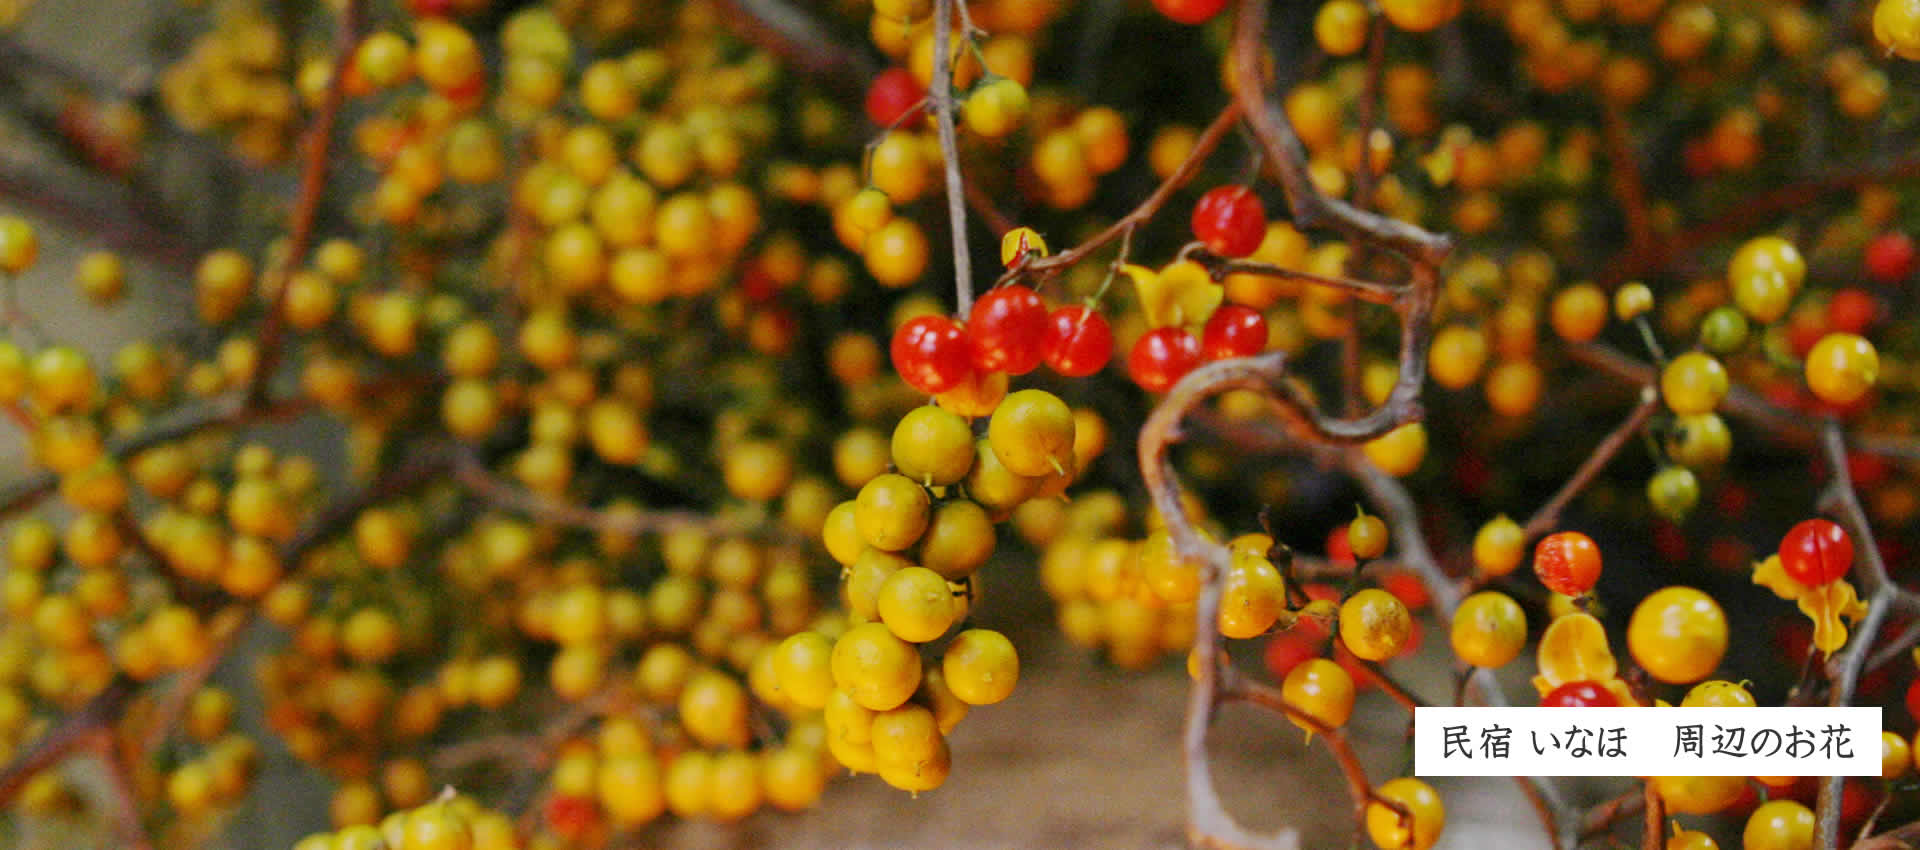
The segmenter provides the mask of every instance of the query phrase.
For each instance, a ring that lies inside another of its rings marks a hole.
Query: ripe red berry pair
[[[1008,285],[989,291],[976,300],[965,324],[943,316],[920,316],[902,325],[893,338],[890,352],[896,370],[909,384],[925,393],[938,394],[958,386],[976,370],[1020,375],[1028,373],[1044,362],[1057,372],[1068,377],[1084,377],[1102,369],[1112,354],[1113,339],[1110,325],[1101,313],[1085,306],[1065,305],[1049,312],[1037,293],[1024,285]]]
[[[1237,357],[1251,356],[1265,350],[1268,340],[1268,326],[1265,317],[1257,310],[1239,304],[1225,304],[1216,309],[1198,337],[1186,329],[1176,326],[1158,328],[1142,336],[1130,352],[1128,362],[1129,372],[1137,384],[1151,392],[1165,392],[1189,372],[1203,363]]]

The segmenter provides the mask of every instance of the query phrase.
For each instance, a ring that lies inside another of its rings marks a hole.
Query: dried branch
[[[688,510],[601,510],[574,504],[515,486],[493,474],[471,448],[463,445],[452,450],[453,480],[489,504],[544,522],[622,535],[662,533],[688,528],[706,529],[718,534],[744,534],[758,532],[781,537],[781,532],[744,519],[730,519]]]
[[[126,754],[116,745],[106,729],[99,729],[91,737],[91,748],[102,761],[109,788],[110,805],[120,839],[129,850],[152,850],[154,845],[146,830],[140,809],[138,787]]]
[[[117,461],[123,462],[145,450],[192,436],[210,429],[292,417],[312,409],[315,404],[311,399],[300,397],[268,404],[263,407],[250,407],[239,396],[227,396],[220,400],[177,413],[131,436],[110,441],[107,448],[108,454]],[[59,481],[58,476],[50,472],[43,472],[0,489],[0,515],[12,514],[30,507],[55,490]]]
[[[1264,34],[1268,9],[1264,0],[1246,0],[1239,8],[1230,56],[1234,93],[1261,148],[1268,168],[1276,170],[1297,227],[1304,229],[1327,226],[1337,229],[1353,241],[1386,248],[1435,271],[1451,251],[1451,240],[1401,221],[1371,213],[1320,193],[1307,174],[1305,149],[1284,114],[1270,107],[1262,73]]]
[[[1734,201],[1699,225],[1651,244],[1646,251],[1627,250],[1610,262],[1602,281],[1615,282],[1664,270],[1678,258],[1693,255],[1700,246],[1727,235],[1746,232],[1760,222],[1781,213],[1806,206],[1826,195],[1882,182],[1920,177],[1920,155],[1910,154],[1893,160],[1832,169],[1818,176],[1787,184]]]
[[[1577,841],[1584,842],[1592,840],[1610,832],[1615,824],[1622,820],[1639,814],[1645,807],[1647,800],[1643,788],[1636,786],[1605,802],[1590,808],[1578,826]]]
[[[1359,300],[1382,305],[1392,305],[1402,296],[1405,286],[1345,277],[1330,277],[1253,260],[1225,260],[1204,251],[1194,251],[1189,256],[1207,266],[1215,281],[1234,274],[1251,274],[1331,287],[1345,291]]]
[[[122,183],[77,169],[53,169],[13,156],[0,156],[0,196],[9,202],[88,233],[114,249],[143,257],[183,273],[192,269],[198,255],[183,236],[184,230],[165,210]]]
[[[1854,844],[1852,850],[1913,850],[1920,847],[1920,821],[1916,821]]]
[[[1846,460],[1846,440],[1839,422],[1830,419],[1822,428],[1820,445],[1831,477],[1828,488],[1821,498],[1821,509],[1832,512],[1854,540],[1859,566],[1857,573],[1869,609],[1844,648],[1827,662],[1827,674],[1832,686],[1827,704],[1837,707],[1847,705],[1852,701],[1868,652],[1890,611],[1897,607],[1910,612],[1920,608],[1920,597],[1891,582],[1870,526],[1853,485]],[[1816,844],[1822,847],[1838,847],[1844,777],[1834,776],[1821,780],[1816,801]]]
[[[955,0],[935,0],[933,36],[934,59],[929,98],[936,123],[939,144],[942,152],[956,292],[956,315],[964,317],[969,314],[973,302],[971,255],[967,239],[966,204],[954,116],[955,107],[952,72],[953,59],[951,30],[955,13]],[[963,38],[971,38],[972,32],[962,32]]]
[[[139,690],[139,685],[124,674],[117,674],[104,689],[81,707],[68,714],[0,770],[0,805],[11,802],[32,777],[62,761],[75,752],[93,745],[98,735],[105,730],[111,730]]]
[[[1916,643],[1920,643],[1920,619],[1909,623],[1895,638],[1873,654],[1866,663],[1866,672],[1870,673],[1905,655]]]
[[[1617,108],[1610,106],[1604,110],[1603,133],[1610,161],[1615,193],[1626,216],[1629,253],[1640,254],[1651,249],[1655,242],[1645,185],[1634,149],[1627,121]]]
[[[1305,226],[1327,220],[1362,241],[1394,250],[1412,261],[1412,282],[1392,304],[1402,323],[1400,373],[1385,403],[1368,415],[1329,419],[1284,381],[1287,360],[1284,351],[1221,361],[1198,368],[1180,380],[1152,411],[1139,436],[1138,457],[1146,487],[1179,555],[1200,567],[1201,587],[1196,606],[1195,652],[1197,673],[1190,694],[1183,740],[1188,788],[1189,838],[1197,845],[1224,848],[1297,848],[1298,832],[1289,828],[1271,836],[1254,836],[1227,813],[1214,788],[1206,750],[1207,729],[1222,693],[1218,616],[1223,576],[1230,559],[1227,547],[1201,537],[1182,506],[1178,479],[1166,449],[1179,435],[1181,421],[1209,397],[1233,389],[1253,389],[1274,398],[1280,418],[1309,440],[1321,443],[1352,443],[1372,438],[1421,416],[1417,395],[1424,379],[1438,266],[1450,249],[1448,240],[1403,223],[1383,219],[1321,196],[1305,177],[1304,152],[1288,123],[1265,102],[1259,71],[1267,6],[1260,0],[1246,0],[1238,12],[1231,65],[1239,103],[1282,180],[1295,220]]]
[[[1363,829],[1369,802],[1372,798],[1372,785],[1358,756],[1342,730],[1327,725],[1311,714],[1287,701],[1279,690],[1247,679],[1229,665],[1221,671],[1221,699],[1242,700],[1275,712],[1306,727],[1326,745],[1338,764],[1346,781],[1354,810],[1353,814],[1358,828]]]
[[[629,701],[620,689],[609,687],[589,696],[556,715],[538,731],[527,734],[503,734],[470,739],[439,750],[432,755],[432,766],[438,771],[455,771],[487,762],[510,762],[527,769],[536,770],[545,768],[559,752],[561,743],[579,734],[595,718],[612,714],[629,708]]]
[[[1820,440],[1820,430],[1806,414],[1782,407],[1744,387],[1735,384],[1722,402],[1721,409],[1758,427],[1774,438],[1795,446],[1812,447]],[[1655,367],[1608,346],[1593,344],[1575,344],[1568,348],[1573,358],[1602,372],[1636,384],[1647,385],[1657,383],[1658,375]],[[1842,434],[1847,446],[1855,451],[1920,464],[1920,441],[1906,435]]]
[[[284,352],[281,339],[285,331],[284,303],[289,279],[305,262],[313,242],[314,230],[332,161],[330,153],[336,122],[345,98],[346,73],[365,28],[366,0],[346,0],[338,15],[332,70],[320,105],[308,126],[300,187],[288,224],[287,253],[278,266],[268,271],[276,280],[270,289],[272,298],[259,334],[260,362],[246,394],[250,406],[264,404],[271,380]]]
[[[839,39],[816,18],[803,9],[784,0],[718,0],[718,5],[730,13],[721,15],[722,20],[744,39],[780,56],[787,63],[811,76],[837,79],[849,89],[858,89],[868,84],[879,71],[878,63],[866,52]]]
[[[1549,500],[1536,511],[1522,527],[1527,540],[1536,539],[1557,526],[1562,512],[1571,501],[1589,485],[1620,451],[1646,424],[1659,409],[1661,402],[1659,392],[1651,385],[1642,388],[1640,401],[1625,420],[1604,438],[1576,471]]]
[[[1642,850],[1661,850],[1665,845],[1663,826],[1665,811],[1664,801],[1657,792],[1653,783],[1648,780],[1642,780],[1644,817],[1644,824],[1642,836]]]

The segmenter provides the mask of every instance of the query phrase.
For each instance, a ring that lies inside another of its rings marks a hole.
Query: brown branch
[[[1809,416],[1778,405],[1744,387],[1734,385],[1721,404],[1722,410],[1761,429],[1782,442],[1803,447],[1812,447],[1820,440],[1820,431]],[[1658,371],[1650,365],[1608,346],[1593,344],[1578,344],[1568,347],[1572,358],[1603,372],[1636,384],[1648,385],[1658,382]],[[1851,449],[1869,454],[1920,464],[1920,441],[1910,436],[1883,434],[1844,434],[1843,439]]]
[[[1916,821],[1854,844],[1851,850],[1914,850],[1920,847],[1920,821]]]
[[[1629,253],[1640,254],[1652,249],[1655,237],[1652,227],[1646,190],[1639,164],[1634,152],[1628,124],[1617,108],[1610,106],[1604,109],[1603,132],[1607,150],[1612,163],[1612,174],[1615,193],[1626,216]]]
[[[1014,228],[1016,224],[1007,214],[997,206],[993,199],[978,181],[967,181],[963,187],[967,202],[995,235],[996,239]]]
[[[115,676],[104,689],[80,708],[68,714],[0,770],[0,804],[10,803],[31,778],[77,751],[92,745],[99,734],[112,728],[139,690],[139,685],[122,673]]]
[[[1167,447],[1179,438],[1181,420],[1208,398],[1231,389],[1254,389],[1272,397],[1282,420],[1314,442],[1348,444],[1375,437],[1421,416],[1417,395],[1424,380],[1438,265],[1450,248],[1447,240],[1410,226],[1363,213],[1322,197],[1304,177],[1304,154],[1290,128],[1270,114],[1262,96],[1258,55],[1267,9],[1263,0],[1246,0],[1238,12],[1232,62],[1243,109],[1268,151],[1271,164],[1280,170],[1295,220],[1307,224],[1330,217],[1365,242],[1385,245],[1412,259],[1412,283],[1393,305],[1402,323],[1400,373],[1385,403],[1367,416],[1329,419],[1285,381],[1285,352],[1214,362],[1184,376],[1154,408],[1140,433],[1137,453],[1143,480],[1180,556],[1198,565],[1202,584],[1196,603],[1194,648],[1197,671],[1190,691],[1183,741],[1188,793],[1189,838],[1196,845],[1227,848],[1275,848],[1298,846],[1298,833],[1290,829],[1271,836],[1253,836],[1224,809],[1214,788],[1206,747],[1207,731],[1221,692],[1218,617],[1223,578],[1230,556],[1226,547],[1201,537],[1186,514]]]
[[[954,115],[952,33],[955,11],[955,0],[934,0],[933,69],[928,97],[935,118],[938,140],[942,155],[956,292],[956,314],[964,319],[970,313],[973,297],[971,253],[968,247],[966,207]],[[972,32],[962,32],[962,38],[971,38]]]
[[[1353,241],[1386,248],[1436,271],[1451,250],[1451,240],[1404,222],[1371,213],[1319,193],[1307,173],[1305,150],[1285,114],[1270,107],[1261,69],[1268,7],[1264,0],[1249,0],[1240,4],[1231,49],[1230,61],[1235,99],[1241,104],[1247,123],[1260,145],[1269,168],[1276,170],[1297,227],[1304,229],[1326,225],[1342,231]]]
[[[1905,627],[1900,634],[1873,654],[1866,663],[1866,671],[1870,673],[1903,656],[1920,640],[1920,620],[1914,620]]]
[[[365,25],[367,0],[345,0],[338,17],[332,69],[322,101],[312,119],[304,145],[304,159],[299,190],[288,224],[288,251],[276,267],[267,271],[276,280],[270,291],[272,299],[258,335],[261,360],[246,394],[249,405],[264,404],[273,375],[282,358],[285,327],[284,305],[289,279],[305,262],[312,245],[316,223],[332,160],[330,153],[335,127],[345,96],[345,81]]]
[[[561,743],[579,734],[595,718],[629,709],[627,698],[618,687],[607,687],[589,696],[557,715],[538,731],[528,734],[500,734],[466,740],[439,750],[432,755],[432,766],[438,771],[456,771],[482,763],[504,761],[516,763],[520,767],[533,770],[544,769],[559,752]]]
[[[97,238],[110,247],[149,259],[181,273],[192,271],[198,252],[183,237],[184,230],[162,207],[134,191],[129,185],[77,169],[50,170],[43,164],[22,161],[17,157],[0,157],[0,197]]]
[[[773,537],[785,534],[749,521],[727,519],[688,510],[601,510],[571,503],[515,486],[493,474],[469,446],[453,448],[452,470],[454,481],[489,504],[544,522],[623,535],[669,532],[689,528],[705,529],[722,534],[739,534],[763,532]]]
[[[1237,101],[1228,103],[1196,140],[1186,159],[1144,200],[1130,212],[1099,233],[1076,246],[1051,256],[1034,258],[1002,275],[1003,282],[1023,275],[1041,277],[1053,275],[1083,260],[1094,251],[1122,237],[1132,229],[1153,219],[1178,190],[1195,177],[1207,158],[1236,125],[1241,117],[1241,105]]]
[[[145,450],[194,435],[213,428],[235,426],[261,421],[286,418],[306,412],[315,405],[311,399],[300,397],[272,403],[262,407],[249,407],[239,396],[229,396],[219,401],[178,413],[135,434],[109,442],[107,449],[110,456],[120,463]],[[50,472],[43,472],[0,489],[0,515],[14,513],[32,506],[53,491],[59,483],[58,476]]]
[[[780,56],[788,65],[812,76],[834,79],[850,90],[863,89],[878,73],[878,65],[868,53],[839,39],[813,15],[793,4],[780,0],[718,0],[718,5],[729,12],[719,17],[743,39]]]
[[[1327,725],[1318,718],[1286,700],[1279,690],[1244,678],[1232,666],[1222,669],[1221,699],[1246,701],[1275,712],[1306,727],[1324,743],[1340,767],[1351,797],[1356,825],[1363,831],[1368,805],[1372,797],[1372,785],[1358,756],[1342,730]]]
[[[1820,444],[1831,478],[1820,507],[1834,513],[1853,539],[1859,566],[1859,582],[1867,598],[1868,611],[1840,653],[1828,660],[1827,673],[1832,686],[1827,704],[1836,707],[1848,705],[1852,700],[1868,652],[1891,609],[1898,607],[1910,612],[1916,609],[1919,598],[1890,581],[1871,528],[1859,501],[1848,470],[1846,440],[1839,422],[1829,419],[1822,429]],[[1832,776],[1820,782],[1816,803],[1816,844],[1822,847],[1838,847],[1844,777]]]
[[[141,812],[138,788],[129,759],[114,743],[112,736],[106,728],[96,730],[91,737],[90,747],[102,761],[110,793],[110,808],[123,845],[131,850],[152,850],[154,845],[145,828]]]
[[[1641,813],[1647,802],[1644,790],[1637,786],[1617,796],[1588,810],[1579,825],[1577,840],[1584,843],[1606,834],[1620,821]]]
[[[1561,514],[1569,503],[1592,482],[1630,440],[1644,427],[1661,405],[1660,394],[1652,385],[1643,387],[1640,401],[1626,418],[1600,442],[1567,482],[1527,520],[1523,527],[1525,538],[1530,541],[1543,535],[1558,525]]]
[[[1701,246],[1724,236],[1744,232],[1772,216],[1808,205],[1828,194],[1859,188],[1871,184],[1920,176],[1920,154],[1910,154],[1893,160],[1838,169],[1824,175],[1790,183],[1734,201],[1699,225],[1651,244],[1644,252],[1626,251],[1609,263],[1602,280],[1613,282],[1662,271],[1677,258],[1691,255]]]
[[[1354,205],[1362,209],[1371,209],[1376,179],[1372,165],[1371,138],[1379,123],[1378,119],[1386,64],[1386,42],[1389,28],[1378,2],[1368,2],[1366,6],[1369,18],[1366,76],[1360,101],[1358,127],[1360,144],[1352,197]]]
[[[1378,685],[1386,695],[1410,714],[1416,709],[1425,704],[1415,696],[1404,686],[1390,676],[1377,662],[1360,660],[1359,665],[1367,677]]]
[[[1253,260],[1225,260],[1204,251],[1194,251],[1189,256],[1207,266],[1213,278],[1217,280],[1233,274],[1248,274],[1272,277],[1337,288],[1349,293],[1359,300],[1385,305],[1392,305],[1402,297],[1406,290],[1406,286],[1345,277],[1330,277]]]
[[[1650,780],[1641,780],[1643,790],[1644,824],[1642,836],[1642,850],[1661,850],[1665,845],[1663,833],[1663,824],[1665,812],[1664,802]]]

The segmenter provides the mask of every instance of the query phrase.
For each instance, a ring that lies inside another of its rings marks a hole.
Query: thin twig
[[[1603,132],[1610,160],[1615,193],[1626,216],[1629,252],[1637,255],[1652,249],[1654,238],[1646,190],[1626,120],[1617,108],[1609,106],[1604,111]]]
[[[1920,640],[1920,620],[1913,620],[1903,629],[1900,634],[1873,654],[1866,663],[1866,671],[1870,673],[1899,658],[1907,655],[1909,650]]]
[[[954,115],[955,106],[952,73],[952,30],[955,0],[936,0],[934,10],[934,62],[929,97],[936,121],[937,133],[943,160],[956,292],[956,315],[964,317],[970,313],[973,300],[971,257],[967,239],[967,210]]]
[[[1644,808],[1646,801],[1643,789],[1637,782],[1633,787],[1610,799],[1589,809],[1578,825],[1577,840],[1584,843],[1609,833],[1615,824],[1624,819],[1638,815]]]
[[[1644,824],[1642,836],[1642,850],[1661,850],[1665,845],[1663,833],[1663,825],[1665,810],[1664,802],[1650,780],[1642,780],[1644,817]]]
[[[1279,690],[1247,679],[1229,666],[1222,671],[1222,698],[1243,700],[1275,712],[1306,727],[1326,745],[1340,767],[1351,796],[1356,824],[1364,824],[1368,804],[1372,798],[1371,785],[1361,761],[1342,730],[1328,726],[1313,715],[1286,700]]]
[[[1641,400],[1624,420],[1600,442],[1568,481],[1528,519],[1522,528],[1527,540],[1538,538],[1557,526],[1561,514],[1570,502],[1591,483],[1619,452],[1646,424],[1659,409],[1661,402],[1658,392],[1650,385],[1642,389]]]
[[[1729,391],[1720,408],[1731,415],[1754,424],[1772,438],[1791,445],[1811,447],[1820,439],[1820,433],[1812,418],[1780,406],[1742,386],[1735,385]],[[1599,371],[1639,385],[1652,384],[1658,382],[1658,374],[1653,366],[1608,346],[1588,343],[1568,346],[1573,358]],[[1909,435],[1875,434],[1846,434],[1842,436],[1850,449],[1920,465],[1920,441]]]
[[[123,462],[145,450],[194,435],[213,428],[236,426],[261,421],[287,418],[310,410],[315,404],[311,399],[300,397],[251,408],[239,396],[229,396],[211,403],[179,412],[131,436],[110,441],[106,452],[117,461]],[[32,506],[55,489],[59,481],[58,476],[50,472],[43,472],[0,489],[0,515],[14,513]]]
[[[1889,580],[1887,570],[1848,471],[1845,436],[1839,422],[1830,419],[1822,429],[1820,444],[1831,478],[1820,507],[1834,513],[1853,539],[1859,567],[1856,573],[1867,600],[1867,613],[1849,637],[1848,643],[1827,665],[1828,680],[1833,683],[1827,704],[1836,707],[1848,705],[1852,699],[1868,652],[1889,612],[1897,606],[1912,608],[1915,596]],[[1821,780],[1816,801],[1816,846],[1838,847],[1844,777],[1834,776]]]
[[[1349,277],[1330,277],[1253,260],[1225,260],[1203,251],[1196,251],[1188,256],[1207,266],[1215,280],[1234,274],[1246,274],[1266,276],[1335,288],[1349,293],[1359,300],[1382,305],[1393,305],[1404,293],[1407,287],[1396,284],[1389,284]]]
[[[1610,263],[1602,277],[1603,282],[1615,282],[1662,271],[1677,258],[1691,256],[1703,245],[1723,236],[1747,232],[1756,224],[1780,213],[1806,206],[1825,195],[1877,183],[1920,176],[1920,155],[1911,154],[1893,160],[1834,169],[1820,176],[1790,183],[1734,201],[1699,225],[1655,242],[1644,252],[1624,251]]]
[[[463,446],[453,450],[452,470],[455,481],[490,504],[543,522],[629,536],[650,533],[662,533],[689,528],[699,528],[722,534],[741,534],[761,532],[777,537],[781,533],[754,522],[719,518],[709,514],[683,510],[601,510],[574,504],[542,494],[520,488],[494,475],[470,448]]]
[[[117,674],[102,691],[94,696],[84,705],[65,716],[0,770],[0,806],[11,802],[31,778],[77,751],[92,744],[95,735],[104,730],[110,730],[139,690],[139,684],[123,674]]]
[[[115,744],[109,727],[97,730],[93,735],[90,747],[103,763],[103,772],[107,780],[112,815],[124,846],[133,850],[152,850],[154,844],[147,832],[141,815],[139,791],[128,758]]]
[[[367,0],[344,0],[336,29],[332,69],[322,101],[309,126],[304,145],[304,160],[299,191],[289,220],[286,253],[275,268],[267,270],[275,282],[271,289],[271,301],[259,333],[260,362],[246,393],[249,405],[257,406],[265,402],[271,379],[284,354],[281,338],[285,331],[284,303],[290,277],[305,263],[314,238],[314,231],[332,162],[330,154],[336,121],[345,98],[345,80],[364,27]]]
[[[1130,212],[1094,236],[1071,248],[1047,257],[1035,258],[1002,276],[1003,281],[1022,275],[1041,277],[1055,274],[1083,260],[1094,251],[1124,236],[1134,228],[1152,219],[1178,191],[1198,174],[1206,159],[1231,132],[1241,118],[1241,106],[1237,100],[1226,105],[1196,140],[1186,159],[1144,200]]]

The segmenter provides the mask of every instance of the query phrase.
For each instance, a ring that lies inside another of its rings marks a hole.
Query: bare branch
[[[259,334],[260,361],[247,392],[248,404],[257,406],[265,402],[271,379],[284,353],[281,338],[285,331],[284,303],[290,276],[303,265],[313,243],[314,229],[332,161],[330,154],[335,124],[344,101],[347,72],[365,27],[366,0],[346,0],[338,15],[332,69],[321,104],[308,127],[299,193],[289,220],[286,254],[278,266],[267,271],[276,278],[271,290],[271,301]]]
[[[934,7],[933,47],[934,55],[929,101],[934,114],[943,161],[956,293],[956,314],[963,317],[969,314],[973,299],[971,253],[968,247],[966,207],[954,115],[955,107],[952,72],[953,65],[951,29],[954,21],[955,0],[936,0]],[[962,38],[971,38],[971,32],[962,32]]]
[[[1523,525],[1525,538],[1532,541],[1557,526],[1561,514],[1569,503],[1588,486],[1629,441],[1643,428],[1660,406],[1661,400],[1657,391],[1650,385],[1642,389],[1641,400],[1625,420],[1602,440],[1569,480]]]
[[[1044,277],[1055,274],[1083,260],[1094,251],[1124,236],[1128,231],[1149,221],[1159,212],[1177,191],[1195,177],[1208,157],[1237,124],[1241,115],[1239,102],[1229,102],[1196,140],[1186,159],[1144,200],[1129,213],[1100,232],[1080,244],[1052,256],[1032,259],[1001,276],[1003,281],[1023,275]]]

